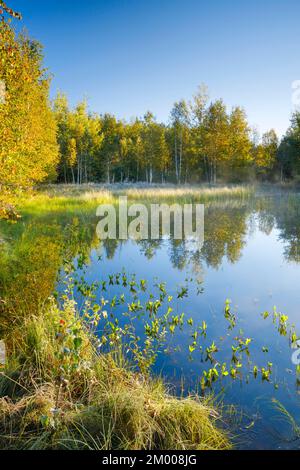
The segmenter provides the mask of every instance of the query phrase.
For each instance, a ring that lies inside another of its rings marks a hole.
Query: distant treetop
[[[15,18],[20,19],[22,18],[20,13],[16,12],[6,5],[6,3],[2,0],[0,0],[0,15],[4,16],[4,13],[6,13],[10,16]]]

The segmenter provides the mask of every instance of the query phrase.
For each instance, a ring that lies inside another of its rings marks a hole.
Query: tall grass
[[[247,198],[254,194],[254,190],[251,186],[215,187],[207,187],[204,186],[200,187],[162,187],[138,189],[132,188],[124,191],[120,190],[117,193],[127,195],[129,199],[156,200],[176,201],[189,200],[204,202],[214,200],[224,200],[224,198],[231,198],[240,199]]]
[[[62,190],[54,193],[46,191],[34,193],[24,199],[20,199],[18,205],[22,215],[44,215],[48,213],[68,214],[72,213],[94,211],[97,205],[104,203],[115,203],[115,198],[111,193],[105,190],[97,192],[88,192],[82,191],[78,194],[77,192],[69,193]]]
[[[122,365],[110,353],[100,354],[95,347],[93,337],[77,313],[75,304],[67,300],[62,308],[52,299],[41,315],[27,317],[6,341],[8,358],[5,368],[0,375],[0,449],[100,449],[104,450],[119,449],[229,449],[230,445],[227,435],[219,427],[221,417],[209,398],[203,399],[197,397],[177,398],[171,394],[161,380],[155,380],[133,371],[123,359]]]
[[[255,191],[253,186],[225,186],[217,187],[199,186],[199,187],[155,185],[125,185],[117,184],[115,185],[51,185],[42,187],[31,194],[19,199],[18,206],[22,215],[43,215],[49,213],[70,213],[94,211],[98,204],[106,203],[117,204],[119,196],[126,196],[131,200],[137,200],[146,202],[177,202],[181,203],[188,202],[197,202],[223,201],[224,199],[237,200],[242,200],[247,199],[253,195]]]
[[[81,199],[86,199],[109,198],[113,195],[117,195],[124,194],[131,198],[158,198],[179,197],[191,196],[195,198],[201,197],[205,198],[229,196],[235,197],[248,196],[253,194],[255,190],[254,186],[248,185],[212,186],[207,185],[191,186],[183,185],[179,186],[175,185],[143,184],[116,184],[106,185],[97,184],[71,185],[58,184],[45,186],[40,188],[39,193],[46,194],[51,198],[56,197],[77,197]]]

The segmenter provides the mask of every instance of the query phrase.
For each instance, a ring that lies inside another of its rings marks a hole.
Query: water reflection
[[[95,213],[59,214],[27,215],[20,223],[12,225],[2,222],[0,226],[0,333],[13,328],[13,321],[29,312],[36,311],[55,289],[64,262],[84,257],[89,264],[86,274],[87,281],[93,281],[110,273],[125,269],[149,280],[156,276],[159,280],[167,282],[171,290],[176,291],[176,285],[192,278],[196,281],[195,290],[186,300],[185,311],[197,321],[206,319],[215,338],[219,338],[222,312],[226,298],[230,297],[239,313],[243,329],[258,340],[258,350],[255,360],[267,360],[261,351],[267,341],[272,345],[272,353],[276,360],[276,374],[284,386],[275,394],[296,417],[300,417],[297,392],[295,388],[295,377],[288,371],[284,377],[279,374],[291,368],[289,346],[279,340],[266,325],[262,325],[259,313],[276,305],[287,314],[300,330],[299,313],[300,295],[298,288],[298,281],[300,273],[300,197],[295,194],[256,197],[247,201],[229,200],[207,204],[205,210],[205,237],[202,249],[187,240],[158,240],[126,241],[110,240],[100,243],[96,235],[97,220]],[[241,383],[235,383],[226,393],[227,402],[240,405],[251,421],[256,413],[264,417],[255,428],[254,442],[273,447],[278,445],[275,438],[267,437],[266,427],[270,427],[274,412],[265,407],[275,393],[272,387],[250,382],[241,394]],[[191,385],[199,376],[200,363],[189,364],[185,356],[180,351],[172,357],[160,358],[158,370],[163,370],[171,382],[180,381],[183,374]]]
[[[34,309],[51,294],[64,260],[70,260],[80,254],[88,257],[92,249],[96,248],[108,260],[113,260],[119,250],[126,250],[127,241],[109,240],[101,242],[97,239],[95,229],[97,221],[94,213],[79,213],[75,216],[46,214],[42,216],[28,216],[18,224],[10,225],[5,222],[0,222],[0,260],[1,264],[0,281],[1,298],[10,302],[9,307],[18,310]],[[280,241],[283,245],[282,255],[287,262],[300,263],[300,199],[298,195],[290,194],[283,196],[263,197],[255,198],[249,201],[228,201],[207,204],[205,208],[205,239],[201,251],[197,244],[186,240],[143,240],[135,242],[142,257],[150,261],[165,249],[173,268],[181,271],[188,269],[196,273],[203,272],[205,267],[220,269],[225,261],[233,264],[238,263],[241,258],[249,236],[256,230],[268,236],[276,229]]]

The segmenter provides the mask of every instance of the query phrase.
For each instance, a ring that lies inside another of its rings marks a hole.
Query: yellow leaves
[[[28,186],[45,179],[50,171],[54,173],[58,158],[58,150],[56,142],[56,124],[48,102],[49,80],[44,75],[41,62],[40,47],[36,44],[30,42],[28,38],[15,36],[14,30],[7,24],[2,22],[0,32],[1,59],[0,64],[0,79],[4,81],[6,89],[6,97],[5,104],[0,107],[0,180],[3,184],[15,186]]]
[[[2,0],[0,0],[0,15],[3,15],[5,11],[9,16],[16,18],[20,20],[22,19],[22,17],[20,13],[16,12],[12,9],[6,5],[6,3]]]
[[[68,163],[70,167],[74,167],[76,163],[77,151],[76,139],[75,138],[71,138],[68,143],[68,154],[67,152],[68,158]]]
[[[13,221],[17,221],[19,218],[20,220],[20,215],[17,213],[15,208],[13,205],[6,202],[2,202],[0,199],[0,219],[8,220]]]

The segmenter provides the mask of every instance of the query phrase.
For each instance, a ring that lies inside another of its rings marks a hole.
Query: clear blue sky
[[[257,125],[262,132],[273,127],[281,134],[288,126],[292,107],[291,98],[292,94],[291,83],[300,78],[300,36],[299,32],[300,0],[104,0],[7,0],[7,3],[23,13],[23,22],[31,36],[41,41],[45,47],[45,63],[53,74],[52,95],[58,90],[65,91],[73,104],[85,96],[89,102],[90,109],[99,112],[112,112],[122,119],[143,115],[146,110],[151,110],[159,120],[166,121],[173,102],[182,98],[189,99],[202,81],[208,85],[212,99],[222,97],[228,106],[239,105],[244,107],[252,125]]]

